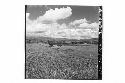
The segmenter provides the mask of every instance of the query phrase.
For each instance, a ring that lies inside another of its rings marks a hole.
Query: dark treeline
[[[86,39],[77,40],[75,39],[59,39],[55,38],[57,39],[51,38],[36,38],[30,37],[26,37],[26,41],[24,42],[29,43],[42,43],[49,44],[51,46],[56,45],[60,46],[65,45],[72,45],[85,44],[98,44],[98,38]]]

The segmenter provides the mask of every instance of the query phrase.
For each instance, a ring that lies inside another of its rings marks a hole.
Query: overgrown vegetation
[[[60,48],[59,46],[49,47],[50,46],[46,43],[26,43],[26,78],[29,79],[69,79],[76,80],[93,79],[98,79],[98,47],[97,45],[81,46],[73,46],[62,45]]]

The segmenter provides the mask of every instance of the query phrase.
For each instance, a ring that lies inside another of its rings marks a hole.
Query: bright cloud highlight
[[[38,20],[41,21],[45,20],[56,21],[62,19],[64,19],[72,15],[72,9],[69,7],[65,8],[63,8],[57,9],[59,8],[51,9],[47,11],[46,12],[44,15],[39,17]]]
[[[63,24],[59,24],[57,21],[61,19],[66,19],[66,18],[71,16],[72,14],[72,9],[69,7],[65,8],[61,8],[59,9],[57,8],[53,9],[55,10],[51,9],[47,11],[46,12],[43,16],[39,16],[36,20],[31,20],[28,18],[30,14],[28,13],[26,13],[26,31],[28,35],[44,36],[46,37],[61,38],[76,39],[93,38],[97,38],[98,36],[98,32],[99,24],[95,22],[96,23],[87,23],[90,22],[86,20],[86,18],[78,20],[76,20],[68,24],[68,25],[64,23]],[[74,26],[76,27],[73,27]]]

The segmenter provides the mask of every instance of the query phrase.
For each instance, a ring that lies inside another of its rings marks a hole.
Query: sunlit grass
[[[98,67],[97,69],[98,61],[98,47],[97,45],[85,46],[64,46],[60,47],[56,46],[54,47],[50,47],[46,44],[38,43],[34,43],[32,44],[26,44],[26,78],[33,79],[72,79],[76,80],[81,79],[81,80],[88,79],[98,79]]]

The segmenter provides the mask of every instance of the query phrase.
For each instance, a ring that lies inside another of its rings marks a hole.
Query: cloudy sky
[[[26,9],[26,35],[42,36],[47,37],[60,38],[77,39],[93,38],[97,38],[98,36],[99,23],[98,21],[99,19],[98,6],[72,6],[64,5],[66,6],[60,5],[43,5],[39,6],[33,5],[28,5]]]

